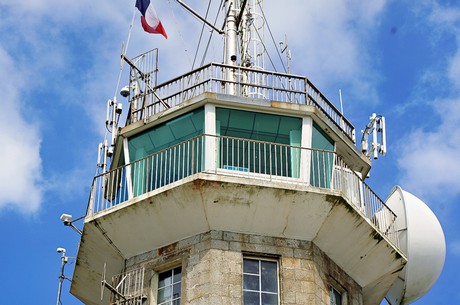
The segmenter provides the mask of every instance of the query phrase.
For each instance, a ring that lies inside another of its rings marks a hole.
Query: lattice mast
[[[249,0],[247,5],[243,14],[243,19],[241,23],[240,47],[241,51],[241,65],[245,67],[249,67],[261,70],[265,70],[265,60],[264,56],[265,52],[264,41],[264,34],[265,20],[262,13],[263,5],[263,0]]]

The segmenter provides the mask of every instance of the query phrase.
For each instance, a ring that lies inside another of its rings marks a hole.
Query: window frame
[[[254,292],[258,293],[259,299],[258,305],[263,305],[262,298],[264,294],[272,295],[276,295],[276,305],[280,305],[280,263],[278,258],[263,257],[255,256],[244,256],[242,264],[242,304],[245,305],[245,292]],[[262,290],[262,262],[275,263],[276,265],[276,292]],[[257,276],[259,281],[258,284],[259,285],[258,290],[249,289],[245,289],[245,275],[252,276]],[[258,262],[258,274],[247,272],[245,272],[244,266],[245,260],[250,260]]]
[[[339,294],[341,298],[340,303],[334,305],[348,305],[348,294],[346,289],[335,280],[330,278],[329,281],[329,292],[330,304],[333,305],[332,303],[332,295],[333,291],[335,291]]]
[[[152,302],[149,304],[153,305],[164,304],[168,304],[178,299],[180,305],[182,302],[182,297],[183,293],[182,292],[183,270],[182,265],[176,265],[174,266],[170,266],[167,268],[163,268],[155,272],[151,280],[151,298]],[[159,300],[159,289],[164,287],[159,288],[160,275],[169,272],[171,272],[172,279],[171,284],[166,286],[170,286],[172,290],[175,284],[180,283],[179,297],[174,299],[171,291],[171,299],[160,303]],[[181,274],[180,281],[174,283],[174,270],[180,269]]]

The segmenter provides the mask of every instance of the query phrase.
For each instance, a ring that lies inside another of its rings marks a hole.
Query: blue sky
[[[0,0],[0,212],[2,287],[2,304],[16,305],[29,303],[48,304],[56,302],[60,261],[56,247],[66,247],[68,256],[75,256],[79,237],[77,233],[63,226],[59,219],[62,212],[81,217],[85,212],[92,179],[96,171],[97,146],[105,137],[105,103],[116,94],[122,41],[126,43],[135,1],[107,0],[91,1],[34,0],[24,1]],[[460,50],[460,3],[452,0],[391,0],[357,1],[286,0],[282,1],[265,1],[265,12],[276,42],[282,41],[287,33],[292,57],[292,73],[309,77],[330,100],[339,105],[339,88],[343,93],[344,113],[360,132],[373,112],[385,115],[388,127],[388,155],[373,162],[373,168],[368,183],[384,199],[394,185],[400,185],[426,202],[438,216],[446,235],[447,253],[445,267],[437,283],[429,293],[414,304],[460,304],[460,224],[458,220],[460,192]],[[164,1],[156,0],[155,5],[169,37],[168,41],[159,35],[150,35],[142,31],[137,11],[127,54],[131,57],[155,47],[159,48],[160,64],[160,83],[191,69],[201,27],[200,23],[188,14],[173,0]],[[220,37],[215,36],[205,61],[221,61]],[[62,301],[64,305],[81,304],[68,292],[70,283],[64,282]],[[185,1],[204,15],[207,1]],[[74,259],[70,259],[65,274],[71,277]],[[278,56],[274,56],[277,71],[281,71]],[[122,84],[127,82],[124,70]],[[198,63],[204,49],[200,49]],[[267,33],[268,45],[272,40]]]

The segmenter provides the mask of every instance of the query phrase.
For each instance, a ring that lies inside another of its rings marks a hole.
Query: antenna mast
[[[241,27],[241,57],[242,65],[246,67],[252,67],[256,69],[263,70],[265,69],[265,60],[264,56],[265,50],[263,42],[264,38],[264,34],[265,20],[260,10],[263,8],[263,0],[249,0],[247,11],[243,16]],[[245,9],[244,7],[247,1],[242,5],[241,11]]]
[[[230,66],[238,66],[249,67],[261,70],[265,70],[265,57],[264,36],[265,20],[261,12],[263,5],[263,0],[226,0],[225,5],[225,9],[226,15],[223,30],[219,30],[204,18],[191,8],[180,0],[176,0],[180,5],[212,29],[224,35],[224,64]],[[225,79],[226,81],[226,93],[232,95],[236,94],[235,86],[237,82],[238,72],[234,69],[226,69]],[[263,86],[266,82],[264,76],[257,74],[250,82]],[[246,72],[239,76],[245,81],[252,77]],[[245,95],[264,95],[264,92],[244,92]],[[240,55],[238,52],[238,41],[240,45]],[[238,63],[238,54],[241,60]]]
[[[362,132],[363,134],[361,144],[362,151],[369,159],[372,155],[374,159],[378,159],[378,154],[385,156],[387,150],[386,139],[386,134],[385,119],[383,116],[373,113],[371,117],[369,123]],[[372,143],[368,143],[368,138],[371,133],[372,135]]]
[[[225,48],[224,63],[227,65],[231,65],[236,66],[237,58],[237,22],[235,0],[227,0],[225,6],[227,13],[225,31]],[[226,69],[226,79],[228,83],[227,93],[231,95],[235,94],[235,88],[236,76],[234,72],[229,69]]]

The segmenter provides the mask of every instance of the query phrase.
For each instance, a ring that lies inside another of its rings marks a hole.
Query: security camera
[[[60,253],[65,253],[66,251],[66,249],[62,248],[57,248],[57,252]]]
[[[60,220],[64,222],[65,223],[70,223],[72,220],[72,215],[66,214],[62,214],[60,218]]]
[[[128,97],[130,93],[130,89],[129,85],[127,85],[123,87],[120,91],[120,95],[124,97]]]

